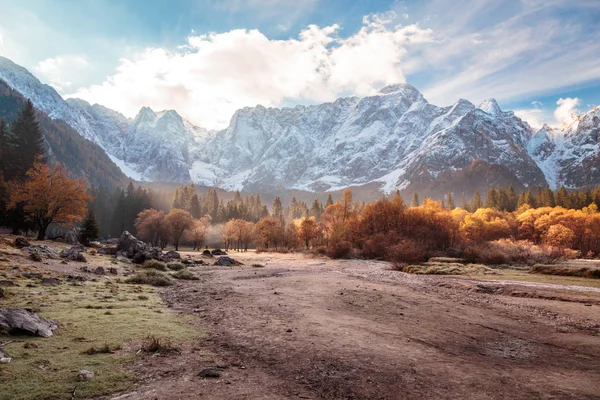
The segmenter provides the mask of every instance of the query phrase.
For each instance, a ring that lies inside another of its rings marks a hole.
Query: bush
[[[105,344],[97,349],[95,346],[92,346],[86,350],[81,353],[84,354],[91,355],[100,354],[110,354],[114,353],[114,352],[122,349],[122,345],[112,346],[108,345],[110,344]]]
[[[326,255],[334,259],[348,258],[351,252],[352,248],[351,244],[346,241],[337,241],[331,242],[327,250]]]
[[[153,269],[161,271],[166,271],[167,267],[165,263],[155,260],[148,260],[143,263],[143,268]]]
[[[168,263],[167,264],[167,268],[174,271],[180,271],[184,269],[185,269],[185,265],[179,262],[170,262]]]
[[[257,268],[262,268],[265,266],[263,265],[258,263],[255,263],[251,264],[252,267]]]
[[[576,257],[576,252],[555,247],[543,246],[539,246],[527,241],[514,241],[503,239],[502,240],[468,246],[463,251],[462,256],[467,262],[489,264],[518,264],[523,265],[546,264],[553,263],[562,260]]]
[[[143,342],[141,346],[141,351],[148,353],[167,353],[180,352],[180,349],[172,344],[171,341],[165,338],[160,338],[153,335],[149,335]]]
[[[424,248],[418,243],[410,239],[402,239],[399,243],[388,249],[385,257],[397,267],[402,267],[408,263],[419,263],[425,261],[426,253]]]
[[[562,266],[550,265],[536,264],[530,269],[530,273],[544,274],[547,275],[570,276],[581,277],[593,279],[600,279],[600,269],[596,268],[584,267],[577,268],[577,267]]]
[[[188,270],[184,269],[179,271],[172,275],[174,278],[182,280],[199,280],[199,278],[194,274]]]
[[[150,270],[150,271],[139,272],[125,280],[125,283],[132,284],[142,284],[156,286],[160,287],[163,286],[169,286],[173,284],[172,280],[167,276],[157,271]]]
[[[363,257],[371,259],[384,259],[386,255],[387,251],[398,240],[392,240],[391,235],[380,234],[376,234],[363,242],[360,254]]]

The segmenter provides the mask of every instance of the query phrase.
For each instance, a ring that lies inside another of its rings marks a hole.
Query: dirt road
[[[202,280],[183,283],[163,290],[163,295],[171,307],[193,316],[192,323],[208,333],[205,340],[185,347],[181,355],[142,359],[130,367],[143,378],[139,391],[116,397],[120,399],[442,399],[600,399],[600,294],[598,289],[579,291],[564,287],[470,280],[441,276],[420,276],[391,271],[386,263],[359,261],[334,261],[306,258],[296,255],[233,255],[248,265],[244,267],[194,269]],[[222,367],[220,378],[201,378],[197,372],[212,366]],[[266,264],[264,268],[249,268],[250,263]]]

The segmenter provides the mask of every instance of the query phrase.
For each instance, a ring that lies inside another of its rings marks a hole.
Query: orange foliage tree
[[[82,220],[85,216],[87,209],[87,204],[92,198],[87,192],[87,182],[83,179],[72,179],[61,164],[47,165],[37,160],[27,174],[27,180],[22,184],[17,185],[10,197],[9,207],[14,207],[20,203],[24,203],[24,210],[28,218],[38,226],[38,240],[44,240],[48,226],[52,223],[68,225]]]
[[[139,213],[134,223],[138,238],[144,241],[152,244],[152,246],[159,246],[163,248],[166,246],[170,232],[168,224],[166,222],[164,211],[160,210],[160,211],[153,209],[146,209]]]
[[[192,215],[188,212],[184,210],[180,209],[172,209],[169,213],[165,218],[165,220],[168,225],[170,232],[171,242],[174,246],[176,251],[179,249],[179,245],[182,237],[186,231],[190,230],[194,225],[194,219]]]

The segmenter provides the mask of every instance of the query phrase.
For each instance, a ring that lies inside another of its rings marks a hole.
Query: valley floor
[[[171,308],[192,316],[191,323],[208,335],[186,346],[179,356],[137,358],[128,368],[142,379],[135,391],[112,397],[116,399],[511,399],[600,399],[600,288],[562,285],[544,282],[531,283],[492,277],[455,277],[406,274],[391,270],[388,263],[353,260],[327,260],[296,255],[233,253],[233,257],[245,263],[243,267],[198,267],[193,270],[202,278],[198,281],[187,281],[159,291]],[[203,368],[221,367],[220,378],[202,378],[197,375]],[[254,262],[265,267],[250,267]]]

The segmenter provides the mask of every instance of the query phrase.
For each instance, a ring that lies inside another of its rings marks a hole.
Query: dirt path
[[[236,257],[244,262],[267,264],[264,268],[213,268],[195,269],[202,279],[165,289],[163,295],[173,308],[195,316],[193,323],[209,333],[206,341],[188,346],[180,356],[139,360],[131,368],[143,378],[138,392],[122,395],[119,399],[430,399],[600,399],[600,294],[593,289],[584,293],[552,285],[531,285],[513,282],[456,279],[448,277],[409,275],[390,270],[386,263],[358,261],[328,261],[289,255],[252,255]],[[208,379],[196,376],[201,369],[216,365],[225,367],[220,378]]]

